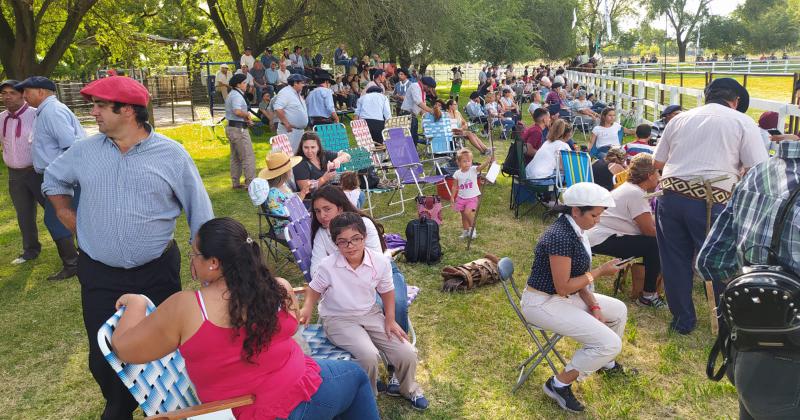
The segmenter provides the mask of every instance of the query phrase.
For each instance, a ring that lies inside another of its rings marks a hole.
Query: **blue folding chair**
[[[429,156],[433,157],[445,155],[452,157],[456,151],[456,146],[453,135],[451,123],[449,117],[444,113],[438,121],[434,120],[433,114],[427,113],[422,119],[423,133],[427,140]]]
[[[563,150],[559,153],[561,165],[557,165],[557,173],[556,180],[559,192],[563,192],[567,188],[578,182],[594,182],[590,155],[585,152],[580,152]]]
[[[319,136],[324,150],[337,152],[346,149],[350,147],[350,142],[345,125],[341,123],[334,123],[330,124],[315,125],[314,130]]]

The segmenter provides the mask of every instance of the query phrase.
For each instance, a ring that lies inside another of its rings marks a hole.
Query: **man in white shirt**
[[[756,123],[745,113],[749,105],[749,93],[735,79],[721,78],[713,81],[705,90],[705,105],[679,114],[666,126],[664,133],[655,150],[654,158],[656,168],[663,170],[661,185],[664,195],[658,199],[657,216],[657,238],[668,304],[673,316],[670,328],[681,334],[689,334],[696,326],[696,316],[692,299],[693,259],[702,246],[707,232],[730,198],[732,189],[742,172],[768,159]],[[724,178],[709,185],[712,190],[710,199],[713,203],[709,223],[707,219],[706,183],[717,178]],[[719,295],[725,285],[714,283],[715,295]]]
[[[373,141],[377,143],[383,143],[382,132],[385,127],[385,121],[392,116],[388,98],[384,95],[378,86],[372,86],[366,89],[367,93],[358,99],[355,114],[356,118],[364,119],[367,122]]]
[[[418,127],[418,116],[433,112],[431,108],[427,106],[425,99],[427,94],[435,94],[436,82],[432,77],[426,76],[421,78],[418,82],[410,84],[407,89],[405,97],[400,109],[405,113],[411,115],[411,134],[416,144],[419,143]]]
[[[228,64],[222,64],[219,71],[215,74],[215,85],[216,91],[220,93],[223,99],[223,103],[227,99],[229,92],[230,87],[229,85],[229,81],[232,75],[229,71],[229,67]]]
[[[253,76],[249,73],[249,67],[246,65],[242,65],[240,69],[233,74],[241,74],[245,76],[247,80],[245,80],[247,85],[245,93],[247,94],[248,100],[252,99],[255,94],[255,87],[254,80]]]
[[[252,54],[252,48],[250,47],[245,47],[245,50],[243,55],[241,56],[240,61],[240,66],[247,66],[249,70],[250,69],[253,68],[255,62],[255,58]]]
[[[295,152],[298,148],[299,144],[304,131],[308,124],[308,113],[305,101],[300,94],[308,79],[304,76],[299,74],[293,74],[288,79],[289,86],[280,90],[276,97],[273,107],[275,111],[275,115],[279,121],[278,125],[277,134],[286,134],[289,138],[290,145]]]
[[[304,69],[305,65],[303,56],[302,55],[302,48],[299,46],[295,46],[293,53],[289,55],[289,59],[291,63],[290,70],[291,74],[304,74]]]
[[[277,89],[280,89],[288,84],[288,79],[291,73],[287,68],[287,64],[285,60],[281,60],[279,64],[278,77],[278,84]]]

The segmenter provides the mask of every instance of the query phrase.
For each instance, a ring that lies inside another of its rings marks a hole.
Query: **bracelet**
[[[594,276],[590,273],[592,272],[587,271],[585,274],[585,275],[588,279],[590,284],[593,283],[594,279]]]
[[[590,307],[590,310],[593,311],[597,310],[601,310],[600,306],[596,305],[594,305]]]

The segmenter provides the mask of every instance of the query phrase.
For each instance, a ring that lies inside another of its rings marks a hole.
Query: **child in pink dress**
[[[490,165],[495,160],[493,152],[489,159],[477,167],[473,166],[473,157],[472,153],[469,149],[463,148],[457,152],[457,162],[459,166],[459,170],[455,172],[453,176],[458,187],[457,195],[453,205],[453,209],[461,213],[462,227],[462,233],[459,238],[464,239],[468,237],[472,228],[472,239],[477,238],[477,232],[473,228],[474,219],[478,204],[479,198],[481,194],[478,183],[478,175],[482,170]]]

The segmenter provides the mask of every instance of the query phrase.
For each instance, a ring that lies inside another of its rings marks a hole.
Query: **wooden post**
[[[684,85],[684,75],[682,71],[680,74],[680,86],[683,87]],[[682,94],[683,93],[679,94],[679,104],[682,108],[683,106],[683,98]]]
[[[664,89],[661,89],[660,87],[660,96],[659,103],[663,105],[664,103]],[[661,73],[661,84],[664,85],[666,84],[666,74],[663,70]]]

